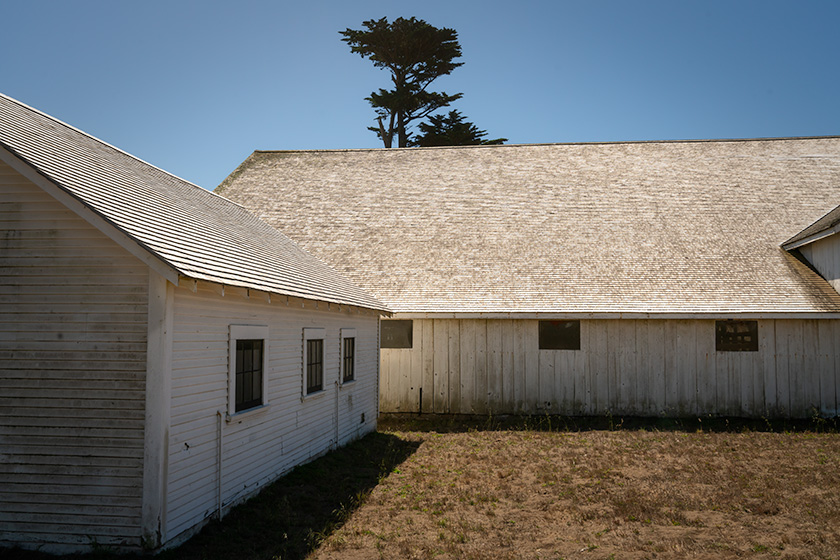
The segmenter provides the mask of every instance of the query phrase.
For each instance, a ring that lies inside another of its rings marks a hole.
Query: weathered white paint
[[[807,245],[800,247],[800,251],[821,275],[840,293],[840,232],[835,234],[825,237]]]
[[[174,286],[153,270],[149,269],[149,300],[147,357],[146,362],[146,399],[142,523],[143,548],[153,549],[162,545],[163,529],[165,525],[166,503],[166,476],[168,465],[168,449],[171,389],[172,335],[174,312]]]
[[[477,414],[521,413],[540,414],[593,415],[689,416],[711,414],[755,417],[770,416],[811,417],[815,412],[829,417],[838,414],[838,388],[840,384],[840,319],[759,319],[759,352],[716,352],[714,319],[694,320],[601,319],[581,321],[581,350],[538,350],[538,320],[458,319],[414,319],[413,349],[382,349],[380,406],[383,412],[419,412],[419,391],[423,389],[423,412]]]
[[[140,546],[142,517],[148,296],[149,270],[142,262],[6,164],[0,163],[0,420],[0,544],[54,551],[97,543],[118,548]]]
[[[268,358],[267,406],[232,416],[223,426],[222,471],[221,489],[224,510],[244,499],[297,464],[313,459],[336,445],[342,445],[376,428],[376,410],[378,316],[370,312],[336,306],[283,298],[249,298],[246,290],[227,287],[223,298],[210,284],[198,282],[195,292],[183,287],[175,288],[174,336],[172,356],[172,385],[165,541],[178,542],[191,534],[207,518],[216,514],[218,503],[218,465],[219,441],[217,410],[228,410],[228,333],[231,324],[267,325],[270,350]],[[302,398],[303,328],[323,328],[325,333],[324,391]],[[340,329],[356,329],[356,377],[353,382],[340,384]]]

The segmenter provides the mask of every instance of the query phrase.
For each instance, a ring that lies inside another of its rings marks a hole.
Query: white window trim
[[[301,399],[311,398],[325,393],[327,385],[326,370],[326,328],[304,328],[303,332],[301,373]],[[311,393],[307,393],[307,374],[308,352],[308,346],[307,341],[311,339],[320,339],[325,341],[322,347],[323,357],[322,389]]]
[[[339,347],[339,359],[340,363],[339,372],[339,385],[348,385],[354,383],[356,378],[358,361],[357,359],[358,353],[358,342],[355,328],[340,328]],[[344,382],[345,365],[344,356],[344,338],[351,338],[357,340],[354,342],[353,365],[354,378]]]
[[[269,330],[267,325],[230,325],[229,348],[228,356],[229,360],[228,417],[239,416],[266,408],[268,404],[268,382],[269,372],[268,368],[269,346]],[[236,371],[236,340],[250,340],[259,339],[263,340],[262,405],[236,413],[235,409]]]

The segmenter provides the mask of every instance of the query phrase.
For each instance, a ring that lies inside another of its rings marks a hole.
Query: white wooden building
[[[0,96],[0,545],[60,552],[89,549],[93,544],[124,550],[155,549],[184,540],[203,524],[295,466],[375,429],[378,403],[378,321],[384,305],[234,203],[169,174],[8,97]]]
[[[255,152],[215,190],[254,212],[385,302],[396,314],[382,324],[380,407],[389,412],[584,414],[646,415],[835,416],[840,402],[840,241],[837,206],[840,202],[840,137],[817,138],[486,146],[417,149]],[[314,192],[322,203],[307,203]]]

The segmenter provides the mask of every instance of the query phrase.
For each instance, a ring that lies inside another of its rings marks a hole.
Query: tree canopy
[[[471,122],[465,121],[465,117],[456,110],[452,110],[446,115],[430,115],[428,122],[420,123],[418,127],[420,132],[417,137],[411,140],[409,145],[421,147],[442,146],[485,145],[493,145],[502,144],[508,139],[500,138],[489,140],[485,139],[487,132],[479,129]]]
[[[462,54],[456,30],[448,28],[437,28],[422,20],[398,18],[390,24],[385,17],[378,20],[365,21],[361,30],[346,29],[340,33],[353,52],[371,60],[375,66],[389,70],[394,88],[388,90],[380,88],[366,99],[376,111],[378,126],[370,128],[382,139],[385,147],[391,147],[395,134],[399,147],[410,146],[409,123],[422,119],[462,97],[461,93],[451,94],[428,91],[429,85],[438,77],[449,74],[464,63],[454,61]]]

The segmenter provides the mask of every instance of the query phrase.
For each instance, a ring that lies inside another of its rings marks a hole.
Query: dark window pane
[[[343,381],[350,381],[354,379],[354,364],[355,342],[355,338],[345,338],[343,348]]]
[[[235,368],[235,413],[262,405],[263,355],[263,340],[236,340]]]
[[[561,321],[543,320],[539,322],[539,349],[580,350],[580,321],[575,320],[571,321]]]
[[[737,321],[730,320],[726,321],[716,321],[716,351],[758,351],[758,326],[757,321]]]
[[[413,320],[381,320],[381,340],[380,342],[381,348],[412,348],[413,344],[412,336],[413,324]]]
[[[323,339],[309,339],[307,343],[307,394],[313,392],[322,390],[323,386]]]

